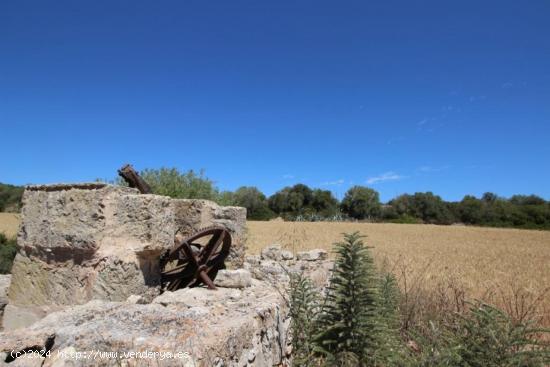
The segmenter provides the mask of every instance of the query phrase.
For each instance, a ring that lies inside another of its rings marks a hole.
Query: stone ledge
[[[92,190],[100,189],[108,186],[108,184],[99,182],[93,182],[89,183],[61,183],[42,185],[29,185],[25,187],[26,190],[35,191],[60,191],[73,189]]]
[[[43,346],[48,338],[54,334],[55,338],[51,352],[54,357],[61,351],[71,351],[82,352],[91,350],[110,351],[130,351],[187,352],[195,363],[186,366],[271,366],[286,362],[286,336],[288,325],[286,302],[277,290],[266,283],[254,280],[251,287],[244,290],[228,289],[214,292],[203,288],[182,289],[175,292],[166,292],[154,304],[134,304],[123,302],[92,301],[84,305],[71,307],[65,310],[53,313],[29,327],[0,333],[0,359],[13,350],[18,351],[31,346]],[[149,366],[152,360],[75,360],[48,358],[40,361],[42,366],[94,366],[100,364],[106,366]],[[157,360],[154,366],[185,366],[182,360]]]

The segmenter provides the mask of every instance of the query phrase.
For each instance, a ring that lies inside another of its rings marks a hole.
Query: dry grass
[[[405,224],[270,222],[248,222],[248,253],[257,253],[268,244],[277,243],[294,252],[308,249],[319,248],[330,250],[334,242],[341,240],[341,233],[359,231],[368,237],[364,241],[371,246],[378,266],[392,271],[399,278],[401,289],[408,288],[408,293],[432,299],[431,304],[441,303],[443,307],[453,306],[448,311],[459,310],[464,306],[464,299],[481,299],[503,308],[517,319],[540,318],[545,325],[550,325],[550,231],[540,231],[452,226],[444,226]]]
[[[18,214],[10,213],[0,213],[0,233],[3,232],[9,237],[15,236],[18,230],[19,222],[20,222],[20,218]]]

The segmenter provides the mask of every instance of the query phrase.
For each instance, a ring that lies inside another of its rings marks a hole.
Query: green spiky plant
[[[458,359],[461,365],[475,367],[482,367],[547,366],[550,361],[550,351],[547,344],[535,337],[545,330],[532,328],[529,324],[522,324],[514,323],[506,313],[490,305],[480,302],[472,305],[469,314],[459,317],[457,325],[453,332],[453,346],[452,350],[454,355],[453,359]]]
[[[302,273],[290,273],[290,287],[289,291],[290,305],[289,315],[291,318],[290,328],[293,353],[293,365],[299,367],[315,366],[315,359],[313,356],[313,347],[312,342],[314,333],[315,319],[319,303],[317,293],[312,284],[309,278],[304,277]]]
[[[390,273],[383,273],[379,278],[378,288],[379,298],[378,308],[379,316],[379,327],[380,331],[377,348],[374,360],[381,361],[383,366],[407,366],[411,365],[411,357],[408,352],[401,339],[400,332],[400,323],[399,306],[401,294],[395,276]]]
[[[380,276],[378,289],[379,290],[380,300],[379,304],[380,316],[388,327],[394,330],[399,330],[400,324],[398,309],[400,295],[400,291],[397,284],[397,281],[394,275],[390,273],[385,273]]]
[[[542,367],[550,365],[550,346],[542,335],[547,333],[546,340],[548,336],[548,330],[532,327],[532,323],[515,323],[505,312],[485,303],[479,301],[472,304],[468,312],[463,315],[456,314],[452,323],[441,325],[431,324],[431,330],[435,335],[419,339],[422,350],[422,354],[418,358],[417,366],[455,366],[478,367]]]
[[[373,260],[363,242],[360,234],[356,232],[351,234],[344,234],[344,241],[335,244],[336,258],[325,301],[322,307],[318,323],[319,332],[315,339],[315,351],[324,356],[328,364],[335,365],[374,365],[374,360],[379,342],[378,338],[381,330],[379,323],[377,279]]]

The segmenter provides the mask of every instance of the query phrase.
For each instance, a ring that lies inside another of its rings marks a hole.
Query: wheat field
[[[426,292],[453,292],[452,298],[480,299],[504,308],[518,318],[534,317],[542,318],[544,324],[550,325],[550,231],[544,231],[456,226],[443,226],[415,224],[304,222],[258,222],[248,221],[248,253],[256,254],[267,245],[276,243],[293,252],[317,248],[331,250],[333,243],[342,239],[342,233],[358,231],[365,236],[364,242],[372,248],[373,255],[379,268],[391,271],[399,278],[402,287],[422,287]]]
[[[15,236],[17,232],[20,220],[19,214],[11,213],[0,213],[0,233],[5,233],[9,237]]]

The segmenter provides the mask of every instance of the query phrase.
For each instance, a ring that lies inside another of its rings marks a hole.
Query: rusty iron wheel
[[[214,226],[202,229],[184,239],[176,240],[175,245],[162,256],[160,260],[161,282],[161,291],[165,290],[174,291],[182,288],[198,286],[204,284],[210,289],[216,290],[216,288],[213,282],[219,270],[224,268],[224,261],[229,253],[231,245],[231,236],[228,230],[222,227]]]

